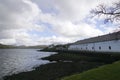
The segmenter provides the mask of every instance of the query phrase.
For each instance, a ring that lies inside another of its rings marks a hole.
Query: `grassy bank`
[[[105,64],[114,62],[115,60],[116,62],[116,58],[115,57],[107,56],[91,56],[83,55],[76,53],[58,53],[60,54],[55,54],[48,57],[42,58],[45,60],[55,61],[55,62],[39,66],[40,67],[35,68],[35,70],[27,72],[23,72],[18,74],[15,74],[11,76],[8,76],[4,77],[4,80],[57,80],[55,79],[59,80],[62,77],[75,74],[80,73],[86,71],[90,69],[92,69]]]
[[[94,69],[84,72],[83,73],[70,76],[60,80],[120,80],[120,61],[119,61],[117,62],[116,62],[112,64],[107,65],[99,67],[99,68]]]

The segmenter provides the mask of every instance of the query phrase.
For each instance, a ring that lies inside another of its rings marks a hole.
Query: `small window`
[[[91,48],[94,49],[94,47]]]
[[[101,50],[101,46],[99,46],[99,50]]]
[[[81,49],[82,51],[82,48]]]
[[[111,46],[109,46],[109,50],[111,50]]]
[[[87,46],[86,49],[87,51]]]

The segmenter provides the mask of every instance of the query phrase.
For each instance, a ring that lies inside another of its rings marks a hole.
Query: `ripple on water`
[[[33,67],[36,67],[42,64],[45,64],[50,62],[46,60],[40,60],[40,58],[46,57],[52,54],[55,54],[55,52],[39,52],[35,49],[0,49],[0,80],[1,80],[2,77],[8,75],[10,75],[21,72],[29,71],[33,70]]]

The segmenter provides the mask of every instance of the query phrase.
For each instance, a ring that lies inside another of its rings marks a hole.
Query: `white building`
[[[78,41],[72,44],[68,47],[68,50],[83,51],[87,51],[102,52],[120,52],[120,31],[118,32],[117,32],[105,35],[91,38],[83,40]]]

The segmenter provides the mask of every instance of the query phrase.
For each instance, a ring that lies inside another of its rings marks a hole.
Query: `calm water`
[[[49,52],[39,52],[35,49],[0,49],[0,80],[1,80],[2,77],[6,75],[10,75],[16,73],[27,71],[33,70],[33,68],[39,66],[39,65],[49,63],[49,61],[45,60],[41,60],[40,58],[48,56],[52,54],[56,54],[55,53]]]

